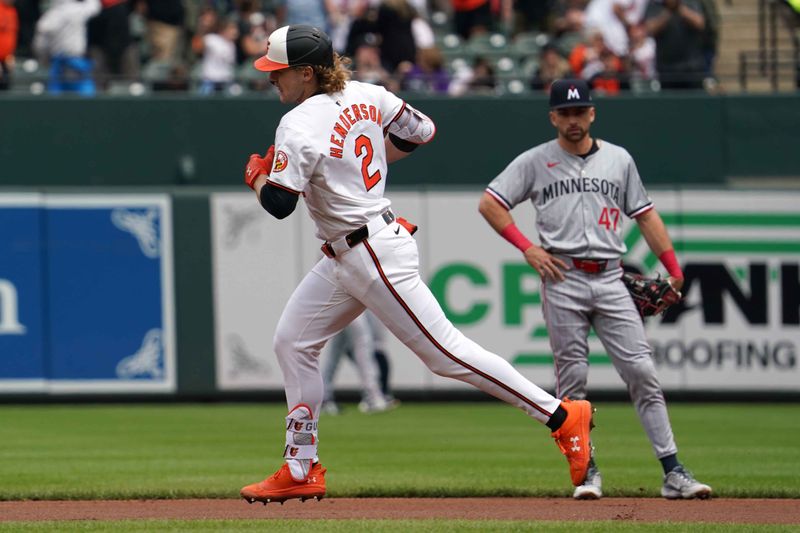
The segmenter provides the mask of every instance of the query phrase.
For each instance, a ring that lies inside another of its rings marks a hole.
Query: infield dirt
[[[800,501],[787,499],[732,499],[722,498],[703,501],[671,501],[653,498],[606,498],[595,501],[576,501],[564,498],[449,498],[433,499],[411,498],[333,498],[320,501],[290,501],[283,504],[248,504],[242,500],[204,499],[188,500],[65,501],[14,501],[0,502],[0,521],[172,519],[422,519],[511,520],[597,521],[614,520],[652,522],[694,522],[756,524],[800,524]]]

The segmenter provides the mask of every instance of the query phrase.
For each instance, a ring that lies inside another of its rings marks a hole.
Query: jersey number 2
[[[374,151],[371,139],[367,136],[363,134],[356,138],[355,145],[355,153],[356,157],[364,156],[362,160],[361,169],[362,176],[367,192],[381,180],[380,169],[370,175],[368,166],[372,163]]]
[[[602,226],[605,226],[607,230],[613,229],[616,232],[620,215],[620,210],[617,208],[611,208],[603,207],[598,223]]]

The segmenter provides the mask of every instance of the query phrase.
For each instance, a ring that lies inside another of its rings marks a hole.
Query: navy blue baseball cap
[[[551,109],[557,109],[573,107],[592,107],[595,105],[592,100],[589,86],[586,81],[579,79],[561,79],[554,81],[551,85],[549,103]]]

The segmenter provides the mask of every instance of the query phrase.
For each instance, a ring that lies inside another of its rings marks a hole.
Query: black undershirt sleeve
[[[409,153],[416,149],[419,145],[415,143],[402,139],[392,133],[389,133],[389,138],[393,145],[398,149],[404,152]]]
[[[277,219],[282,219],[286,217],[295,210],[299,195],[295,193],[287,191],[268,182],[260,189],[259,199],[263,208]]]

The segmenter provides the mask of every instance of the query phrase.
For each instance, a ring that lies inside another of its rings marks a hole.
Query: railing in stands
[[[752,67],[757,67],[759,76],[763,78],[768,78],[770,87],[773,92],[778,92],[780,83],[780,74],[784,70],[793,77],[795,87],[800,87],[800,40],[796,29],[792,30],[791,38],[792,46],[791,50],[780,49],[778,40],[779,0],[758,0],[758,50],[742,50],[739,55],[739,82],[741,91],[746,91]]]

